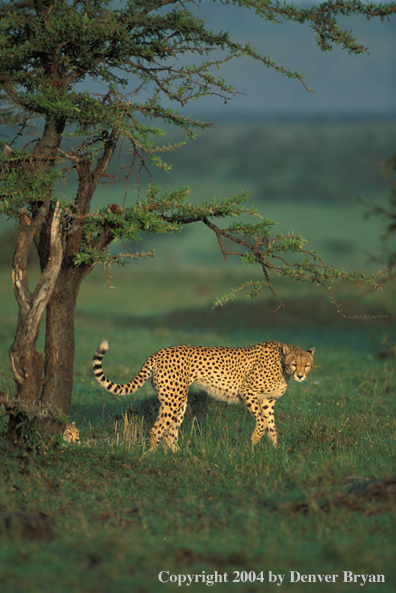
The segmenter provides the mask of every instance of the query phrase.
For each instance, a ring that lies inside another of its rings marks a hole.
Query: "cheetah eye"
[[[290,366],[292,369],[296,369],[296,364],[292,363],[291,362]]]

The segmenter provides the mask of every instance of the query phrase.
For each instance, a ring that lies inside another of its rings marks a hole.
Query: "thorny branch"
[[[348,277],[348,273],[340,273],[335,276],[332,269],[325,264],[322,259],[312,252],[300,248],[298,252],[309,256],[313,256],[316,261],[321,263],[312,264],[305,274],[301,272],[301,262],[288,263],[285,259],[273,253],[269,254],[271,258],[280,260],[284,265],[282,266],[274,265],[268,258],[264,250],[258,249],[263,246],[268,246],[278,239],[269,240],[268,237],[258,238],[254,244],[243,238],[235,237],[226,231],[216,226],[205,217],[202,220],[206,226],[215,232],[222,253],[227,263],[227,255],[231,255],[238,256],[242,258],[246,257],[246,253],[231,251],[225,248],[224,244],[223,237],[238,244],[239,245],[245,247],[254,254],[256,261],[260,264],[267,282],[246,282],[232,293],[232,297],[238,292],[248,286],[254,285],[253,295],[257,294],[263,286],[267,286],[279,304],[276,311],[281,307],[284,307],[284,304],[276,293],[271,283],[268,272],[275,272],[281,275],[289,275],[286,270],[289,268],[299,269],[298,274],[298,279],[303,281],[305,280],[314,281],[321,285],[326,291],[331,301],[335,306],[341,317],[352,319],[388,317],[386,315],[372,316],[360,315],[348,316],[343,313],[340,305],[335,299],[330,289],[325,283],[326,279],[331,279],[335,277],[342,279]],[[379,283],[374,283],[374,289],[382,288]],[[219,299],[215,305],[224,303],[224,299]],[[383,276],[387,271],[379,272],[376,276]]]

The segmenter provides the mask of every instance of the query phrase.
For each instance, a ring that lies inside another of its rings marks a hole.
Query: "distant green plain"
[[[373,200],[378,204],[386,204],[390,182],[382,176],[381,165],[395,152],[396,118],[331,119],[323,117],[292,119],[259,119],[248,117],[241,120],[221,119],[216,121],[214,127],[197,132],[197,138],[175,152],[162,153],[163,160],[172,166],[170,174],[152,170],[152,179],[164,190],[190,186],[189,200],[194,203],[227,198],[245,191],[250,193],[250,203],[254,203],[262,216],[277,223],[273,232],[291,233],[298,232],[307,240],[307,249],[314,250],[334,267],[375,271],[375,265],[366,266],[371,256],[381,252],[381,221],[372,218],[364,220],[367,209],[356,199]],[[215,237],[211,231],[202,225],[185,226],[183,233],[162,237],[148,237],[128,247],[133,251],[156,249],[158,267],[169,266],[173,269],[201,265],[205,267],[222,265],[223,260]],[[98,187],[94,197],[94,205],[103,206],[113,202],[123,206],[144,198],[149,179],[141,170],[138,183],[133,173],[127,188],[125,183],[114,184],[112,178]],[[5,226],[5,218],[0,222],[3,238],[0,253],[0,262],[11,261],[14,237],[12,221]],[[131,160],[124,143],[109,169],[109,175],[118,175],[120,165]],[[76,191],[76,179],[71,174],[67,176],[67,188],[61,183],[57,189],[58,195],[72,199]],[[161,142],[165,145],[183,140],[183,136],[168,128]],[[11,235],[8,247],[5,240]]]

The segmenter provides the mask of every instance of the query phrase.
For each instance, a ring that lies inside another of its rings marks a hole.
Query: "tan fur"
[[[71,443],[75,443],[80,441],[79,433],[79,429],[76,426],[74,421],[73,423],[69,424],[67,424],[63,433],[63,439],[70,444]]]
[[[166,447],[177,451],[178,432],[183,420],[187,404],[188,389],[194,383],[214,397],[231,403],[243,401],[256,419],[256,426],[251,438],[253,444],[258,443],[266,430],[274,446],[278,446],[274,418],[274,404],[285,392],[291,377],[300,382],[304,380],[313,366],[314,347],[306,352],[299,347],[282,344],[271,340],[246,348],[203,347],[197,346],[174,346],[160,350],[148,358],[135,378],[126,384],[114,384],[105,377],[102,370],[102,359],[108,348],[108,342],[103,342],[96,352],[93,361],[94,374],[99,383],[110,392],[119,395],[133,394],[150,378],[161,404],[159,415],[150,433],[150,447],[155,449],[163,435]]]

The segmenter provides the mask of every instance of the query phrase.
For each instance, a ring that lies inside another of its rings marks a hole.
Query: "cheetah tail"
[[[143,367],[136,377],[132,381],[127,384],[117,384],[110,381],[104,375],[102,368],[102,360],[109,347],[108,342],[107,341],[103,341],[95,353],[92,363],[95,377],[102,387],[111,392],[118,395],[125,395],[133,393],[142,386],[149,377],[151,373],[150,370]]]

